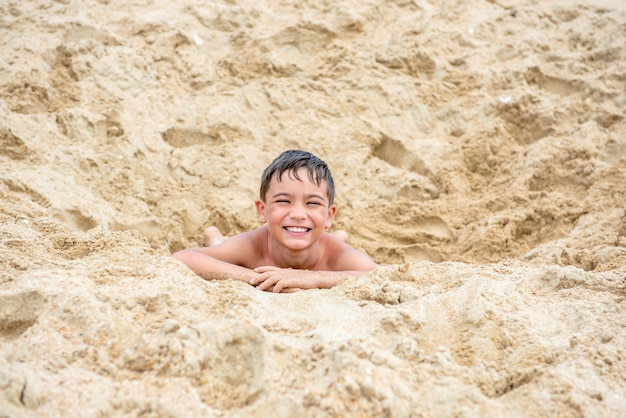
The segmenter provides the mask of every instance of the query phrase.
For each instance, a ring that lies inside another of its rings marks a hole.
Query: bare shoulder
[[[325,233],[323,237],[323,244],[325,247],[326,269],[334,271],[369,271],[376,267],[376,264],[364,253],[352,247],[332,234]]]
[[[234,264],[246,267],[257,266],[259,261],[263,256],[261,249],[263,241],[267,237],[267,233],[262,227],[254,230],[241,233],[228,238],[218,245],[211,247],[203,247],[198,250],[214,258]]]

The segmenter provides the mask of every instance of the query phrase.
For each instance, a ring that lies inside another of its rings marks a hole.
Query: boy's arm
[[[371,259],[364,254],[354,249],[350,248],[341,253],[332,266],[333,270],[314,271],[294,269],[285,269],[269,266],[264,266],[253,269],[261,275],[250,280],[250,284],[256,285],[261,290],[271,290],[274,292],[286,292],[305,289],[326,288],[330,288],[342,283],[345,278],[352,276],[360,277],[366,275],[377,266]]]
[[[254,269],[255,272],[262,273],[256,278],[251,279],[249,283],[256,286],[260,290],[266,290],[276,292],[290,292],[307,289],[327,289],[340,284],[348,277],[355,276],[360,277],[370,272],[368,271],[355,270],[353,271],[316,271],[293,269],[287,269],[270,266],[265,266]]]
[[[240,259],[246,256],[251,249],[246,241],[232,237],[216,247],[203,247],[187,249],[176,252],[171,256],[186,264],[194,273],[206,280],[235,279],[249,283],[252,278],[258,276],[258,273],[250,269],[240,265]]]

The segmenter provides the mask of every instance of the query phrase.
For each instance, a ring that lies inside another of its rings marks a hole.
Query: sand
[[[626,413],[626,5],[620,0],[478,0],[355,0],[323,1],[8,0],[0,2],[0,415],[4,417],[367,417],[618,417]],[[263,168],[283,149],[303,148],[327,160],[334,174],[339,208],[333,228],[347,230],[350,244],[369,254],[381,266],[365,277],[348,279],[336,288],[288,294],[267,294],[239,281],[205,282],[169,256],[173,251],[201,244],[203,228],[213,224],[229,235],[259,226],[253,205]]]

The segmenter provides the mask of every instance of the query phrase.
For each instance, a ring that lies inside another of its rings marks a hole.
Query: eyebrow
[[[288,193],[284,192],[279,192],[281,193],[277,193],[271,197],[274,198],[275,198],[283,196],[288,197],[292,197],[292,195]],[[305,197],[307,198],[316,198],[321,200],[325,200],[323,196],[316,194],[310,194]]]

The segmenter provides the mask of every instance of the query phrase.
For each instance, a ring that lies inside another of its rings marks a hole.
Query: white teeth
[[[286,229],[291,232],[307,232],[308,230],[307,228],[295,227],[287,227]]]

